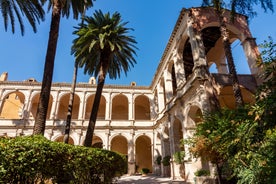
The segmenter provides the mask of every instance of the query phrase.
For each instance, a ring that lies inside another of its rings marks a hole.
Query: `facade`
[[[185,149],[180,146],[180,140],[192,136],[194,129],[205,111],[210,111],[218,100],[221,107],[235,108],[235,103],[231,81],[229,76],[219,28],[218,20],[212,8],[192,8],[190,9],[182,9],[153,79],[150,86],[137,86],[135,81],[128,86],[106,85],[103,90],[93,141],[93,146],[119,152],[127,156],[128,162],[128,174],[134,174],[144,168],[149,168],[151,172],[164,176],[169,176],[175,179],[184,179],[192,183],[194,176],[194,172],[201,168],[213,169],[209,164],[196,160],[187,154],[185,165],[179,165],[174,161],[173,154],[178,151]],[[8,80],[8,74],[4,72],[0,78],[0,136],[15,136],[32,134],[41,87],[41,83],[34,79],[30,79],[21,82]],[[253,95],[259,82],[256,77],[260,70],[254,66],[259,54],[255,41],[249,30],[246,17],[238,15],[235,22],[229,22],[230,13],[226,11],[225,15],[231,43],[236,40],[240,40],[247,61],[237,61],[241,62],[247,62],[250,69],[251,74],[238,76],[243,97],[246,103],[252,103],[254,99]],[[96,88],[95,79],[91,78],[88,83],[77,83],[74,102],[70,138],[70,144],[81,145],[84,139],[95,94]],[[62,141],[64,132],[71,85],[67,83],[53,83],[52,87],[46,124],[45,137],[54,141]],[[170,162],[169,166],[160,165],[157,160],[170,155]],[[209,72],[211,65],[215,65],[218,72],[214,73]]]

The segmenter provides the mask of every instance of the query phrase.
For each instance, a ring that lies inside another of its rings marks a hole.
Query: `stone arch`
[[[184,49],[183,50],[182,55],[184,66],[185,75],[186,81],[189,77],[193,72],[194,65],[194,61],[193,57],[192,50],[190,42],[190,38],[188,38],[185,43],[184,45]]]
[[[140,135],[135,141],[135,151],[136,159],[137,171],[139,171],[143,168],[148,168],[152,173],[152,151],[151,140],[148,136],[144,135]]]
[[[125,137],[122,135],[118,135],[114,136],[111,140],[111,142],[110,145],[111,143],[110,149],[113,151],[115,151],[122,154],[127,156],[128,154],[128,142],[126,138],[127,137]]]
[[[4,119],[21,119],[23,115],[24,104],[25,100],[25,96],[22,92],[18,91],[14,91],[5,95],[3,99],[2,105],[0,109],[0,117]]]
[[[102,95],[100,100],[99,111],[98,109],[97,119],[103,120],[105,119],[106,105],[106,100],[104,96]],[[91,95],[87,98],[86,103],[87,101],[86,105],[85,112],[85,119],[89,119],[90,117],[91,112],[95,97],[95,94],[92,94],[94,95]]]
[[[64,119],[64,121],[67,117],[68,108],[70,97],[70,93],[66,93],[62,95],[61,94],[59,101],[58,114],[56,115],[57,119]],[[73,109],[72,114],[72,119],[78,119],[79,108],[80,104],[80,100],[79,96],[75,94],[74,97]]]
[[[35,119],[36,117],[37,110],[40,96],[40,93],[37,93],[32,96],[32,97],[30,109],[29,114],[30,112],[29,117]],[[53,102],[53,98],[51,94],[50,95],[48,107],[46,119],[50,119],[50,115]]]
[[[168,67],[168,70],[170,74],[172,91],[174,96],[176,95],[177,86],[176,77],[176,73],[174,63],[175,62],[171,61]]]
[[[187,117],[186,127],[196,127],[196,124],[202,121],[203,115],[201,110],[199,106],[195,105],[191,105],[188,112]]]
[[[98,136],[94,135],[93,138],[92,143],[92,147],[95,148],[103,148],[103,140]]]
[[[149,120],[151,119],[150,114],[150,102],[148,97],[144,95],[140,95],[136,97],[134,101],[135,115],[135,120]]]
[[[128,99],[125,95],[121,94],[114,96],[112,100],[112,115],[111,119],[114,120],[128,120],[128,103],[129,105]]]
[[[64,139],[64,135],[60,135],[53,139],[55,142],[64,142],[63,139]],[[74,142],[73,138],[70,136],[69,135],[69,140],[68,144],[75,145]]]
[[[224,48],[220,30],[219,26],[213,25],[208,25],[210,26],[205,26],[201,31],[202,39],[204,44],[205,50],[208,65],[209,67],[212,63],[216,63],[218,71],[218,73],[229,73],[229,72],[226,60]],[[239,62],[242,67],[237,68],[237,73],[250,73],[250,67],[246,57],[245,58],[245,53],[240,43],[242,39],[240,35],[241,35],[241,31],[239,30],[234,26],[229,26],[228,25],[227,30],[229,33],[229,38],[232,49],[232,53],[234,62],[241,61],[245,61],[243,62]]]
[[[235,109],[236,108],[235,103],[235,99],[233,91],[233,87],[231,86],[225,86],[221,88],[219,92],[219,98],[218,96],[219,102],[221,107],[226,107],[231,109]],[[254,103],[255,100],[254,95],[254,94],[244,87],[242,86],[240,86],[243,99],[244,103],[246,104],[250,103]]]
[[[181,150],[182,152],[184,149],[184,147],[179,144],[181,144],[180,142],[183,138],[183,131],[182,122],[178,119],[176,117],[172,124],[173,131],[174,135],[173,134],[174,144],[174,151],[176,152]]]
[[[164,106],[166,106],[166,101],[167,103],[166,96],[165,82],[164,79],[165,81],[164,77],[164,75],[161,79],[160,84],[161,89],[162,87],[163,99],[162,99],[164,102]]]

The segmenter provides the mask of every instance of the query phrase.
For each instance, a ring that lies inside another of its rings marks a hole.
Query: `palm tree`
[[[47,51],[45,60],[44,71],[41,90],[38,107],[37,111],[37,115],[35,119],[35,124],[33,130],[33,134],[44,134],[45,129],[45,125],[47,112],[49,100],[51,88],[55,57],[58,38],[60,21],[60,17],[63,16],[69,17],[71,9],[72,9],[74,19],[78,19],[79,14],[83,13],[84,9],[83,7],[89,8],[93,5],[92,0],[50,0],[48,9],[50,10],[52,7],[52,13],[50,29]]]
[[[93,17],[85,17],[84,21],[85,21],[84,25],[80,25],[74,33],[78,37],[73,42],[72,51],[80,67],[84,67],[84,72],[99,78],[98,82],[92,110],[84,143],[84,146],[91,146],[100,100],[105,81],[106,75],[108,72],[110,79],[115,79],[120,76],[122,70],[126,74],[129,70],[131,65],[133,67],[136,62],[134,55],[136,55],[135,49],[138,48],[134,45],[137,43],[133,37],[126,34],[132,29],[124,27],[128,22],[122,22],[120,13],[115,12],[111,17],[109,13],[103,15],[102,11],[96,11]]]
[[[237,74],[236,70],[232,53],[232,51],[226,24],[225,20],[223,16],[224,7],[228,7],[227,6],[224,0],[203,0],[203,5],[213,5],[216,13],[219,20],[219,24],[222,38],[226,57],[230,76],[232,79],[233,90],[236,104],[237,107],[243,106],[244,102],[243,101],[241,90],[239,86],[239,83]],[[253,10],[253,5],[258,5],[256,4],[261,3],[263,9],[267,10],[268,9],[273,10],[273,6],[271,0],[246,0],[248,1],[240,0],[231,0],[229,5],[231,8],[232,19],[234,19],[237,10],[241,13],[245,14],[249,16],[252,16],[256,14]]]
[[[71,121],[73,109],[74,98],[75,92],[76,83],[78,68],[77,62],[75,62],[74,67],[72,83],[71,88],[69,101],[68,108],[67,116],[66,120],[65,131],[63,142],[68,144],[69,140],[70,131]]]
[[[74,62],[74,67],[72,83],[71,88],[69,101],[68,108],[67,116],[66,121],[65,129],[65,133],[63,141],[68,144],[69,140],[70,132],[71,121],[73,109],[74,99],[76,83],[78,70],[78,63],[76,62]],[[86,12],[86,8],[84,5],[84,10],[82,14],[82,18],[81,25],[83,25],[85,13]]]
[[[9,19],[11,24],[12,32],[13,34],[15,31],[15,15],[17,18],[19,23],[22,36],[23,36],[25,31],[22,16],[25,16],[32,27],[34,32],[37,32],[36,23],[36,22],[40,23],[40,20],[44,20],[44,11],[42,7],[44,0],[39,1],[37,0],[1,0],[0,3],[0,8],[2,15],[3,18],[5,31],[7,31]]]

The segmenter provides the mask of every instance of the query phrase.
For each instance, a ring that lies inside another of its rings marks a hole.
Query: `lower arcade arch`
[[[148,136],[142,135],[137,138],[135,142],[135,153],[136,159],[135,157],[136,163],[137,172],[140,172],[142,168],[148,168],[152,173],[152,153],[151,140]]]
[[[92,145],[93,148],[103,148],[103,142],[101,138],[97,136],[93,136]]]
[[[64,135],[62,135],[58,137],[53,141],[58,142],[64,142]],[[72,137],[69,137],[68,145],[69,144],[74,145],[74,141]]]
[[[3,119],[20,119],[22,118],[24,114],[23,110],[24,106],[25,97],[23,93],[19,92],[15,91],[17,92],[13,92],[5,96],[4,100],[3,101],[2,107],[0,107],[0,118]],[[12,111],[9,109],[13,109]]]
[[[116,136],[111,140],[111,150],[122,154],[127,156],[128,152],[128,144],[127,140],[124,136],[120,135]]]

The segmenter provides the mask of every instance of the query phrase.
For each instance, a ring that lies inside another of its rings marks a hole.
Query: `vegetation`
[[[174,153],[173,158],[174,156],[174,161],[178,164],[183,164],[184,163],[185,155],[185,151],[178,151]]]
[[[210,176],[210,171],[208,170],[202,169],[197,170],[194,174],[196,176]]]
[[[58,40],[60,21],[61,16],[69,17],[71,11],[72,11],[74,19],[78,19],[78,16],[84,12],[84,7],[88,8],[93,5],[92,0],[80,0],[76,1],[70,0],[50,0],[49,3],[48,10],[52,9],[52,14],[51,21],[50,30],[47,49],[45,60],[44,70],[41,88],[36,118],[35,119],[35,124],[33,130],[33,134],[44,134],[48,107],[50,95],[52,81],[56,51],[57,44]]]
[[[106,75],[109,74],[110,79],[115,79],[120,76],[122,70],[125,74],[136,62],[134,57],[136,48],[135,46],[136,42],[133,37],[126,34],[132,29],[124,27],[128,22],[122,22],[121,15],[116,11],[111,17],[109,13],[104,14],[100,11],[96,11],[93,17],[84,17],[84,23],[79,25],[73,33],[78,37],[73,41],[72,52],[75,56],[76,61],[80,67],[84,67],[84,72],[99,78],[98,81],[96,92],[87,130],[86,136],[84,142],[84,146],[91,146],[92,142],[95,125],[103,87],[105,82]]]
[[[162,162],[163,166],[169,166],[170,164],[170,162],[171,156],[167,155],[168,156],[163,157]]]
[[[114,152],[100,149],[81,147],[83,146],[75,146],[62,143],[54,142],[48,140],[42,136],[26,136],[28,137],[6,138],[0,138],[0,183],[42,183],[49,179],[54,183],[110,183],[113,177],[123,174],[126,169],[126,161],[125,157]]]
[[[163,156],[159,155],[157,156],[155,161],[157,165],[161,165],[162,157]]]
[[[276,172],[276,129],[275,125],[276,109],[276,45],[270,37],[269,40],[264,42],[261,46],[263,49],[262,55],[265,62],[259,65],[265,70],[262,75],[264,82],[259,88],[256,97],[256,102],[254,105],[241,107],[235,110],[226,109],[205,115],[204,122],[197,125],[195,135],[190,141],[190,152],[196,157],[200,157],[217,165],[218,174],[221,175],[222,169],[225,164],[230,167],[230,174],[237,179],[239,184],[252,183],[256,184],[267,183],[276,183],[276,177],[274,173]]]
[[[38,31],[37,30],[36,25],[37,21],[39,24],[41,20],[44,20],[44,11],[42,7],[44,1],[42,0],[41,1],[37,0],[24,0],[26,1],[18,0],[13,0],[15,1],[7,0],[1,0],[0,7],[4,23],[4,27],[7,32],[8,25],[9,19],[11,24],[12,32],[13,34],[15,31],[15,16],[16,16],[20,26],[21,34],[24,35],[24,31],[25,31],[22,17],[25,16],[32,27],[34,32]]]
[[[147,174],[151,171],[147,168],[142,168],[141,171],[142,174]]]

